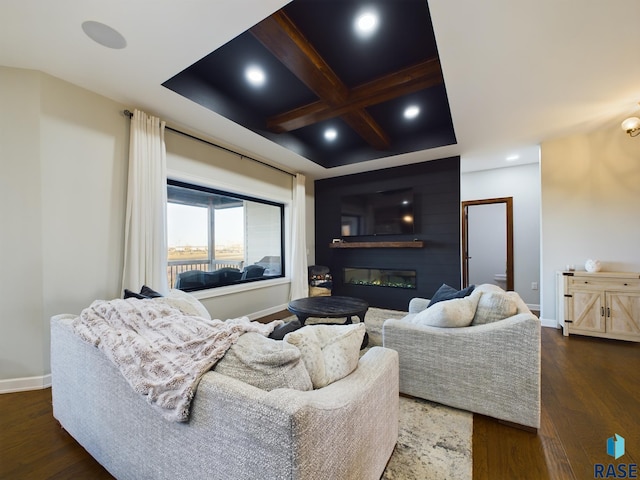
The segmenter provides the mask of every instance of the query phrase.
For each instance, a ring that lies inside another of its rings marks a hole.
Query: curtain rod
[[[169,130],[192,139],[196,140],[217,148],[239,156],[243,158],[251,160],[255,162],[271,168],[294,177],[297,175],[290,172],[257,159],[244,155],[225,147],[195,136],[193,135],[176,129],[165,125],[165,129]],[[122,112],[126,117],[132,118],[133,113],[127,109]]]

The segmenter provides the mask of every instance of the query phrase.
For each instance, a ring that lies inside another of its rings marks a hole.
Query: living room
[[[248,132],[203,108],[184,109],[181,99],[160,88],[160,81],[150,86],[135,72],[77,65],[106,54],[88,47],[76,54],[49,53],[35,41],[40,53],[30,59],[6,24],[1,43],[10,46],[0,56],[1,111],[3,222],[1,257],[6,271],[0,291],[4,313],[0,319],[2,362],[0,369],[0,390],[37,388],[49,384],[49,317],[62,312],[79,312],[96,298],[120,298],[126,201],[129,122],[121,113],[137,105],[168,120],[173,126],[246,154],[307,175],[307,263],[315,264],[314,180],[355,173],[353,165],[328,171]],[[543,326],[556,327],[556,272],[571,264],[580,269],[587,258],[598,258],[606,271],[640,272],[637,248],[640,238],[636,207],[640,200],[640,143],[620,130],[620,121],[637,113],[639,68],[621,44],[637,45],[640,38],[634,21],[639,15],[637,2],[625,1],[600,11],[595,4],[578,7],[569,1],[558,15],[568,23],[548,32],[560,52],[556,56],[542,49],[547,71],[530,74],[517,93],[532,96],[537,84],[554,81],[558,89],[549,89],[545,107],[534,111],[540,123],[558,126],[557,131],[540,129],[537,138],[523,137],[539,146],[539,158],[531,163],[511,166],[495,153],[490,168],[477,170],[470,167],[482,151],[464,151],[465,134],[473,138],[491,137],[487,129],[523,123],[513,134],[514,146],[533,121],[517,104],[520,98],[493,98],[494,89],[483,95],[460,87],[481,70],[466,70],[446,81],[455,123],[461,146],[403,156],[387,167],[460,156],[460,201],[510,196],[514,197],[515,288],[531,307],[538,307]],[[171,133],[167,133],[168,169],[186,178],[205,178],[218,186],[291,202],[291,176]],[[200,298],[216,318],[231,318],[246,314],[256,319],[284,309],[289,299],[289,283],[281,278],[259,289],[231,289]],[[231,5],[206,6],[208,19],[221,17],[211,43],[219,45],[281,7],[284,1],[249,2],[251,9]],[[456,29],[483,37],[471,18],[445,22],[453,7],[430,1],[442,59],[461,57],[486,59],[490,52],[474,51],[468,43],[450,41]],[[83,35],[78,25],[90,16],[101,14],[106,22],[118,25],[116,12],[89,12],[71,2],[67,8],[35,5],[32,12],[12,2],[16,16],[6,15],[3,23],[71,13],[78,36]],[[503,3],[484,13],[512,44],[519,57],[530,45],[516,43],[516,26],[504,27]],[[531,28],[541,28],[545,16],[532,5],[512,14],[522,21],[531,17]],[[178,69],[168,61],[147,63],[143,67],[164,80]],[[589,31],[578,37],[571,23],[606,29],[598,36]],[[507,74],[510,83],[523,80],[505,67],[498,73],[483,71],[488,78]],[[186,17],[178,35],[187,36],[189,20],[199,25],[198,14]],[[116,91],[114,77],[128,77],[129,90]],[[190,53],[192,62],[211,50],[210,44]],[[499,49],[489,58],[499,63],[506,51]],[[156,101],[145,90],[163,90]],[[547,15],[557,7],[546,4],[540,9]],[[160,51],[172,52],[169,42],[158,45]],[[585,16],[584,22],[569,20],[578,12]],[[165,16],[175,14],[174,8],[164,4]],[[466,114],[472,117],[466,130],[462,126]],[[373,160],[370,169],[381,168],[382,162]],[[539,292],[530,290],[532,281],[539,283]],[[148,51],[142,59],[163,55]],[[466,5],[469,18],[473,16],[473,5]],[[200,28],[210,30],[211,19]],[[620,40],[623,31],[632,41]],[[483,92],[480,75],[476,88]],[[45,56],[55,58],[55,68]],[[527,244],[521,238],[536,239]]]

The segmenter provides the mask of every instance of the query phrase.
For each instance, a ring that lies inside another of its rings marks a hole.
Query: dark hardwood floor
[[[594,479],[594,463],[640,463],[640,344],[576,336],[564,338],[559,330],[543,328],[542,343],[542,424],[537,434],[507,426],[491,418],[475,415],[473,439],[473,480],[552,479]],[[50,389],[0,395],[0,479],[108,479],[112,477],[63,430],[52,417]],[[617,433],[626,439],[626,454],[615,461],[606,455],[606,439]]]

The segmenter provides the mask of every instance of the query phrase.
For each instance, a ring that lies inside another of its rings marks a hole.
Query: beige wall
[[[0,263],[3,267],[0,302],[4,306],[0,323],[0,380],[41,376],[49,373],[49,316],[63,312],[77,313],[93,299],[113,297],[119,295],[122,257],[123,213],[125,202],[128,132],[127,123],[119,112],[123,107],[100,96],[38,72],[0,67],[0,92],[3,107],[0,112],[2,156],[2,244],[0,248]]]
[[[286,245],[290,245],[290,226],[287,213],[291,208],[293,179],[290,175],[177,133],[168,131],[166,135],[167,153],[167,168],[169,178],[185,181],[205,186],[248,195],[285,204],[285,221]],[[289,283],[281,280],[274,280],[257,284],[222,287],[206,292],[196,292],[195,296],[205,305],[214,318],[224,319],[247,315],[254,317],[256,312],[260,315],[269,313],[285,308],[289,298]],[[286,259],[286,269],[291,263]]]
[[[541,147],[542,269],[542,318],[556,320],[555,271],[564,269],[567,264],[574,264],[577,269],[584,270],[584,263],[589,258],[600,259],[604,270],[640,272],[640,138],[630,138],[619,128],[619,122],[614,123],[600,130],[544,143]]]
[[[120,297],[128,159],[129,122],[121,113],[126,106],[40,72],[0,67],[0,165],[0,200],[0,306],[0,392],[16,388],[34,388],[49,374],[49,317],[61,313],[78,313],[95,299]],[[171,169],[219,186],[242,190],[266,198],[288,202],[291,197],[291,177],[247,161],[215,162],[210,155],[204,160],[193,153],[204,147],[191,139],[191,144],[174,149],[169,165]],[[286,280],[267,288],[229,292],[224,296],[202,299],[214,317],[227,318],[264,311],[275,306],[280,307],[288,301],[289,285]],[[312,212],[312,199],[308,198],[307,210]],[[180,142],[174,139],[167,142],[174,147]]]
[[[40,133],[40,75],[28,71],[0,68],[0,160],[1,164],[0,183],[0,264],[2,268],[0,279],[0,379],[32,375],[42,375],[44,370],[43,300],[41,295],[43,243],[42,233],[40,147],[38,140]]]

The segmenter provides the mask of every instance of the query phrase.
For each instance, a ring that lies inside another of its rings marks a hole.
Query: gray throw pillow
[[[218,361],[214,369],[217,372],[239,380],[267,391],[279,388],[288,388],[305,391],[314,389],[310,377],[302,360],[300,351],[296,347],[285,342],[271,339],[254,332],[247,332],[240,336],[236,343],[228,350],[222,359]]]
[[[429,304],[427,308],[429,308],[438,303],[444,301],[459,298],[463,298],[469,295],[474,291],[475,285],[471,285],[461,290],[457,290],[457,289],[446,284],[442,284],[432,297]]]

